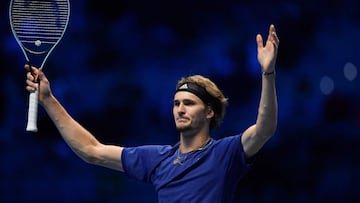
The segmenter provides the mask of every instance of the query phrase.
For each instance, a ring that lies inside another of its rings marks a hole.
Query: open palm
[[[262,37],[259,33],[256,37],[258,54],[257,57],[260,64],[263,72],[271,72],[275,70],[275,64],[277,56],[278,49],[279,43],[279,39],[278,39],[274,25],[270,25],[268,37],[266,41],[264,46]]]

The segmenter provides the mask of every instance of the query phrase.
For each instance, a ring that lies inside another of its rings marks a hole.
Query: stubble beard
[[[182,135],[187,137],[190,136],[190,137],[196,135],[196,133],[198,129],[190,124],[188,125],[181,126],[179,127],[177,126],[176,128],[178,132]]]
[[[196,128],[193,124],[192,126],[192,122],[190,122],[185,124],[179,125],[177,125],[176,128],[178,132],[184,135],[187,134],[193,134],[196,129]]]
[[[176,130],[181,133],[184,132],[185,132],[189,131],[193,129],[191,125],[188,125],[184,126],[179,126],[181,127],[177,126],[176,125]]]

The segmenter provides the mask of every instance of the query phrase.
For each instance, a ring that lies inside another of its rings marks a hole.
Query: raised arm
[[[99,142],[94,136],[71,117],[52,93],[49,82],[45,75],[42,71],[32,67],[32,74],[28,72],[26,81],[27,85],[26,89],[30,92],[35,91],[35,85],[34,81],[35,77],[38,78],[40,83],[39,88],[39,102],[43,107],[59,131],[64,140],[77,155],[85,161],[89,163],[98,165],[121,171],[123,170],[121,159],[122,147],[111,145],[105,145]],[[24,66],[28,70],[31,68],[27,65]]]
[[[257,55],[259,63],[261,67],[262,73],[262,84],[261,95],[257,118],[256,123],[244,131],[242,138],[242,142],[245,154],[250,157],[256,154],[270,138],[274,133],[276,129],[277,125],[277,100],[275,82],[275,65],[276,61],[279,42],[274,25],[270,25],[269,32],[267,39],[264,47],[262,36],[259,34],[256,36],[257,46],[258,55]]]

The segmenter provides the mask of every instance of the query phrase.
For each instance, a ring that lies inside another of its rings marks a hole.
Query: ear
[[[207,118],[213,118],[214,116],[214,112],[211,107],[212,106],[207,106],[207,110],[206,108],[207,114]]]

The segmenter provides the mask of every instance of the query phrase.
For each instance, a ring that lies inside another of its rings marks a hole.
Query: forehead
[[[187,91],[177,91],[179,92],[175,93],[174,97],[174,101],[177,100],[179,101],[184,100],[190,100],[194,101],[201,102],[201,99],[199,97],[192,93]]]

